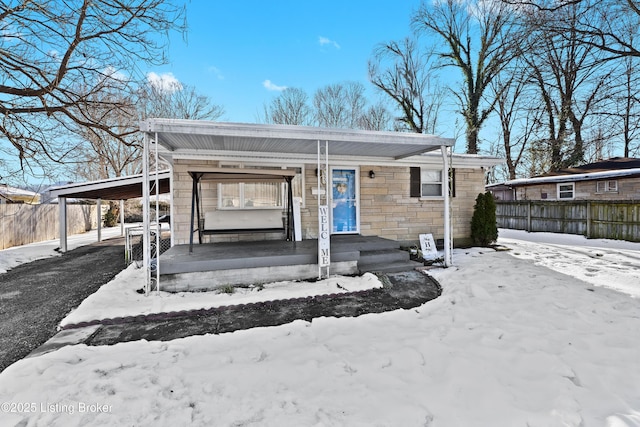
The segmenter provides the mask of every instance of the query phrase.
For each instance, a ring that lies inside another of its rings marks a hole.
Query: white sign
[[[329,217],[329,209],[327,205],[320,205],[318,209],[319,223],[318,246],[318,263],[320,267],[326,267],[330,265],[330,240]]]
[[[434,260],[438,258],[437,249],[432,234],[420,234],[419,237],[423,259],[428,260]]]

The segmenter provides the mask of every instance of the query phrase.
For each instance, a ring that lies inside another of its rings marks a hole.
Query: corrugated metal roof
[[[85,199],[124,200],[142,197],[142,183],[143,175],[137,175],[107,179],[98,181],[79,183],[74,183],[62,186],[51,188],[50,191],[52,197],[61,197]],[[163,171],[158,173],[160,187],[159,193],[164,194],[170,191],[170,171]],[[150,178],[155,180],[155,173],[151,172]]]
[[[317,154],[317,143],[328,141],[330,155],[343,156],[361,156],[400,159],[439,149],[443,146],[453,146],[453,139],[414,133],[370,131],[283,125],[251,124],[167,119],[149,119],[141,123],[140,129],[154,138],[156,134],[159,146],[173,153],[200,153],[204,155],[218,152],[273,153],[311,155]]]

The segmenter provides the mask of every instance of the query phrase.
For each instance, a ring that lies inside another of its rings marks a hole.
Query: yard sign
[[[432,234],[420,234],[419,237],[423,259],[428,260],[434,260],[438,258],[437,248],[436,247],[433,236]]]

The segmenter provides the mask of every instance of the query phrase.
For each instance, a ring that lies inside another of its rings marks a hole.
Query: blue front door
[[[331,183],[332,190],[331,194],[332,216],[332,234],[351,234],[359,232],[358,203],[358,177],[357,170],[353,168],[332,168],[331,173],[332,178]]]

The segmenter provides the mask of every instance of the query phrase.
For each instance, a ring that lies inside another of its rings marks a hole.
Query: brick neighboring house
[[[497,200],[535,200],[640,200],[640,159],[617,157],[572,168],[563,169],[537,177],[511,180],[486,186],[486,189],[494,194]]]

